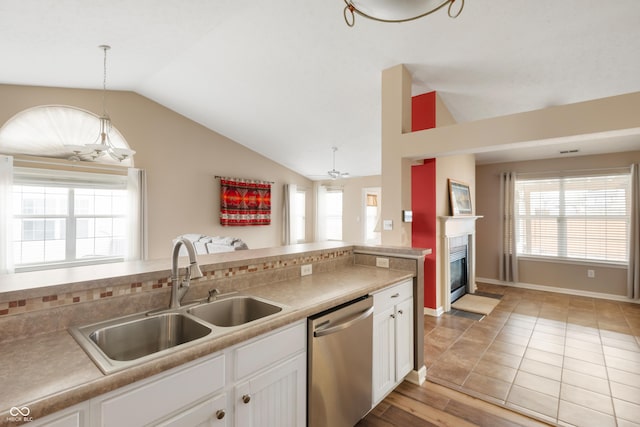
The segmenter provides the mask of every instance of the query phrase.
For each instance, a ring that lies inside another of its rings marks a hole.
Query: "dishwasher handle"
[[[375,307],[371,307],[361,313],[356,317],[352,319],[328,328],[314,331],[314,337],[319,337],[329,335],[340,331],[350,327],[356,323],[372,315]]]

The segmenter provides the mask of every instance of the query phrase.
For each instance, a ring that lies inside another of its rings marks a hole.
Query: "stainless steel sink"
[[[203,337],[210,333],[211,329],[181,314],[173,313],[168,313],[99,329],[91,333],[88,337],[111,359],[121,361],[132,360]]]
[[[214,334],[223,334],[231,331],[229,327],[243,325],[282,311],[283,307],[269,301],[245,295],[233,295],[209,302],[193,303],[187,306],[161,312],[157,314],[142,313],[79,327],[70,327],[69,331],[79,344],[104,373],[108,374],[164,355],[175,349],[194,344]]]
[[[212,332],[211,328],[195,319],[180,313],[172,312],[152,316],[136,315],[77,328],[70,328],[71,333],[89,355],[105,373],[112,372],[166,353],[169,349],[192,342],[205,337]]]
[[[241,325],[282,311],[282,307],[276,305],[266,301],[249,296],[240,295],[217,300],[190,308],[187,312],[213,325],[220,327],[229,327]]]

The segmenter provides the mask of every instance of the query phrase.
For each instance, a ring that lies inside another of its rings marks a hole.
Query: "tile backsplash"
[[[43,296],[29,297],[27,292],[25,297],[0,303],[0,342],[21,338],[33,333],[43,333],[66,328],[75,324],[96,322],[111,317],[121,316],[162,307],[163,303],[168,305],[171,283],[170,277],[154,277],[149,280],[140,281],[137,276],[116,280],[105,280],[105,287],[97,283],[92,289],[68,291],[66,284],[52,288],[57,292]],[[353,264],[353,249],[348,247],[268,258],[256,259],[242,265],[228,266],[217,264],[201,265],[204,277],[191,281],[191,288],[186,298],[190,300],[206,297],[209,288],[219,288],[222,292],[239,291],[263,284],[299,277],[301,264],[313,264],[314,272],[330,271],[348,264]],[[39,324],[38,328],[32,328],[31,324]]]

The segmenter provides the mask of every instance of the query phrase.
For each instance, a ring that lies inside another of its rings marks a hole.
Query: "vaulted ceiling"
[[[102,53],[96,46],[110,43],[108,88],[136,91],[312,179],[323,178],[332,165],[332,146],[337,146],[336,168],[354,175],[380,174],[380,86],[382,70],[400,63],[406,64],[414,80],[414,94],[436,90],[459,123],[626,93],[640,91],[640,0],[619,0],[607,4],[592,0],[488,1],[468,0],[460,17],[451,20],[444,9],[418,21],[400,24],[384,24],[357,17],[354,29],[343,22],[343,0],[276,0],[241,2],[234,0],[113,0],[108,2],[91,0],[1,0],[0,5],[0,83],[87,88],[102,87]]]

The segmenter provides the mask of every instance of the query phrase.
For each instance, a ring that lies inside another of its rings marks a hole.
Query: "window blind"
[[[536,256],[623,263],[627,262],[630,208],[630,178],[628,174],[618,174],[583,176],[570,176],[551,178],[517,179],[515,189],[515,204],[517,247],[517,254]]]

